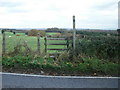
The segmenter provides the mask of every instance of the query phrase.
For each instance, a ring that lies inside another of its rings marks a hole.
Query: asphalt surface
[[[37,75],[23,74],[7,73],[0,73],[2,76],[2,88],[118,88],[118,81],[120,81],[118,77],[91,77],[69,76],[53,76]]]

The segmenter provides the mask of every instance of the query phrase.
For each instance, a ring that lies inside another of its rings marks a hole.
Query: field
[[[6,52],[8,52],[13,51],[15,46],[20,43],[23,44],[24,42],[34,51],[38,50],[37,49],[37,37],[35,36],[28,36],[23,33],[19,33],[15,35],[13,33],[7,32],[6,33]],[[44,52],[45,47],[44,43],[45,43],[44,37],[42,38],[41,36],[40,41],[40,46],[41,52]],[[54,48],[63,49],[67,47],[63,45],[62,45],[48,45],[48,48]],[[57,44],[62,43],[66,43],[66,41],[64,40],[50,40],[46,42],[49,43],[59,43]],[[55,51],[48,51],[48,53],[58,52],[54,50]],[[50,35],[56,34],[54,33],[50,33]]]

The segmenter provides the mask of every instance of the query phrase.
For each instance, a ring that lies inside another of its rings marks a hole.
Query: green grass
[[[37,37],[33,36],[28,36],[23,33],[18,33],[14,35],[14,34],[10,32],[6,32],[5,35],[6,33],[6,52],[9,52],[14,50],[14,48],[17,44],[21,44],[25,42],[26,42],[29,47],[34,51],[38,50],[37,49]],[[57,48],[55,49],[59,48],[57,49],[63,49],[67,47],[63,45],[48,45],[47,48]],[[44,42],[45,43],[44,37],[40,39],[41,48],[40,46],[41,52],[44,52],[45,48]],[[47,43],[66,43],[66,41],[64,40],[48,40]],[[58,52],[54,50],[55,51],[48,50],[48,53]],[[20,35],[21,36],[16,36],[16,35]],[[51,33],[52,35],[55,33]]]
[[[37,44],[36,46],[37,42],[37,37],[30,37],[23,34],[18,34],[21,36],[17,36],[15,35],[10,33],[6,33],[6,50],[7,52],[12,51],[17,44],[21,43],[26,42],[30,48],[34,50],[38,48],[36,48]],[[10,38],[10,36],[11,36],[11,37]]]
[[[50,33],[47,33],[47,35],[51,35],[60,34],[56,32],[57,33],[52,32],[48,32]]]

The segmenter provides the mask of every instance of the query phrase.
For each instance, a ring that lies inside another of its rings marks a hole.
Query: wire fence
[[[15,33],[9,32],[5,32],[0,36],[3,37],[2,41],[2,45],[3,45],[2,49],[3,54],[7,54],[13,52],[15,52],[13,53],[17,55],[20,51],[21,51],[25,53],[26,49],[28,54],[29,53],[31,52],[31,51],[35,53],[43,54],[47,54],[58,53],[68,49],[69,43],[69,42],[68,38],[62,37],[63,38],[59,37],[49,37],[47,34],[45,37],[41,37],[39,32],[37,36],[29,36],[24,33]]]
[[[27,49],[28,49],[33,52],[38,52],[38,37],[36,36],[32,37],[34,36],[29,36],[24,33],[18,33],[14,34],[10,32],[5,32],[3,35],[4,38],[2,44],[3,42],[3,48],[2,46],[3,51],[3,55],[5,53],[13,52],[17,49],[19,48],[19,50],[23,51]],[[44,52],[44,38],[40,38],[40,51],[43,52]],[[16,54],[17,56],[17,51]]]

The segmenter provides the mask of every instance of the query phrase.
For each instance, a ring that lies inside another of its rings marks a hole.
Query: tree
[[[37,36],[38,34],[39,32],[41,37],[45,36],[46,32],[45,34],[45,31],[33,29],[28,32],[28,36]]]

